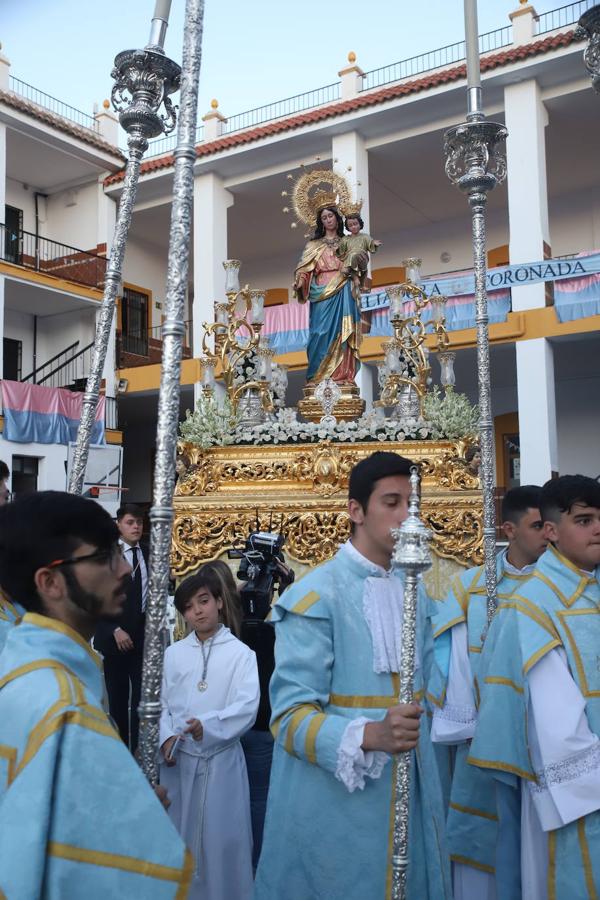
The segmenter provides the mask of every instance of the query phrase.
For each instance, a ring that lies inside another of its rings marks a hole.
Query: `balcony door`
[[[126,352],[143,356],[148,356],[148,329],[149,295],[130,288],[124,288],[122,303],[122,348]]]
[[[4,242],[4,254],[3,258],[8,262],[13,263],[17,265],[21,263],[23,248],[23,210],[7,205],[6,204],[5,209]]]

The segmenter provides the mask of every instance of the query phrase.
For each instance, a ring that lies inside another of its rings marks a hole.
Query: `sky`
[[[357,62],[365,72],[464,39],[463,0],[354,0],[334,4],[316,0],[252,0],[206,0],[199,105],[199,116],[208,111],[212,97],[218,99],[221,112],[229,116],[337,81],[350,50],[357,54]],[[89,114],[95,104],[110,96],[112,84],[110,73],[116,53],[146,44],[155,0],[0,0],[0,40],[3,54],[10,60],[12,75]],[[509,25],[508,14],[518,7],[518,0],[479,0],[479,33]],[[185,0],[173,0],[166,46],[167,54],[180,63]],[[564,0],[534,0],[538,14],[564,5]]]

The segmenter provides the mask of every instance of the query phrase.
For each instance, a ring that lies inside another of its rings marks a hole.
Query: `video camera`
[[[271,608],[275,587],[278,586],[280,592],[294,581],[295,573],[285,565],[282,550],[285,539],[283,534],[257,531],[250,534],[242,550],[229,550],[229,558],[238,558],[242,560],[236,577],[246,582],[240,589],[240,595],[244,611],[245,622],[263,621]]]

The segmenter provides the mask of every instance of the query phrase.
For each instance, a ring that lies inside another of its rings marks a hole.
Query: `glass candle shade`
[[[240,290],[239,281],[239,270],[242,263],[238,260],[232,260],[223,261],[223,266],[225,270],[225,294],[236,293]]]
[[[454,369],[454,363],[456,355],[455,352],[449,351],[445,351],[438,354],[441,372],[440,379],[441,383],[445,389],[450,388],[455,386],[456,381]]]
[[[400,286],[394,286],[387,289],[387,293],[390,305],[390,319],[401,318],[403,314],[403,304],[404,296]]]
[[[250,294],[252,317],[253,324],[264,324],[264,310],[265,290],[251,290]]]
[[[419,258],[406,258],[402,263],[406,270],[406,280],[419,287],[422,281],[420,268],[422,264],[422,260]]]
[[[445,313],[446,298],[438,294],[434,294],[429,298],[432,311],[432,319],[434,323],[439,324],[443,318]]]
[[[215,320],[218,324],[227,326],[228,320],[227,305],[222,303],[215,303]]]
[[[216,361],[208,358],[204,358],[201,360],[202,370],[202,385],[206,388],[214,389],[215,385],[215,371]]]

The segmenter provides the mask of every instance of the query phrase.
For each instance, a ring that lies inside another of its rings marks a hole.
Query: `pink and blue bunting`
[[[81,415],[83,394],[60,388],[50,388],[38,385],[2,380],[2,398],[4,418],[4,427],[3,438],[17,443],[68,444],[76,440],[77,431]],[[96,444],[105,444],[105,398],[101,395],[96,413],[96,420],[92,430],[91,443]]]

